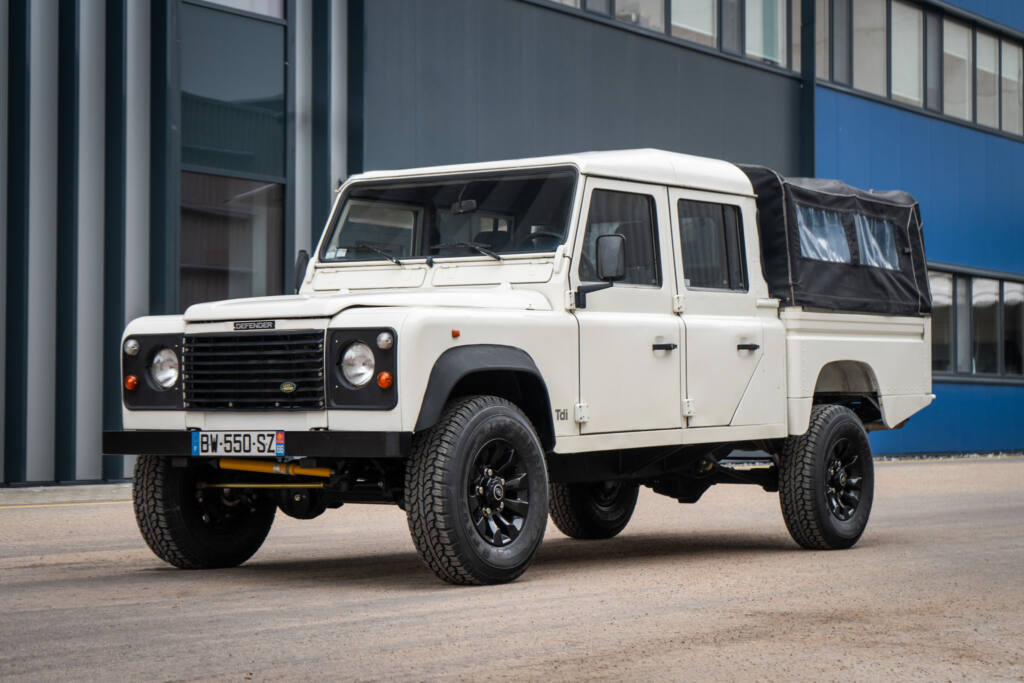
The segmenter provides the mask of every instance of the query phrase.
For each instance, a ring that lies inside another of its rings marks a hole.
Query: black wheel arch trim
[[[532,421],[546,451],[554,447],[554,425],[546,382],[532,357],[525,351],[517,347],[493,344],[477,344],[456,347],[447,350],[438,357],[431,371],[415,428],[416,433],[425,430],[437,423],[454,390],[465,380],[490,373],[507,373],[519,381],[520,396],[508,396],[506,391],[496,390],[494,393],[517,404]],[[533,387],[522,387],[522,380],[526,380]]]

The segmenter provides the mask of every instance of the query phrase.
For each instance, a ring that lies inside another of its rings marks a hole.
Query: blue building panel
[[[836,178],[856,186],[880,189],[901,189],[909,192],[920,202],[929,260],[1024,274],[1024,143],[821,86],[816,91],[816,174],[820,177]]]
[[[877,454],[1016,451],[1024,450],[1024,421],[1020,418],[1024,408],[1024,386],[935,383],[933,388],[936,398],[932,405],[911,418],[903,429],[874,432],[870,435],[873,452]]]
[[[949,4],[978,15],[990,20],[1024,32],[1024,2],[1020,0],[946,0]]]

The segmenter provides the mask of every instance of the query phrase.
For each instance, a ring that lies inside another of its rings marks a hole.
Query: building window
[[[717,47],[717,33],[718,17],[717,10],[718,0],[672,0],[671,7],[671,32],[673,36],[712,47]]]
[[[180,303],[183,310],[194,303],[223,299],[280,294],[283,290],[283,188],[281,184],[187,172],[181,173],[181,280]]]
[[[893,99],[921,107],[924,101],[923,64],[924,48],[923,15],[920,9],[902,2],[897,1],[892,4],[891,52],[892,56],[892,95]]]
[[[580,0],[553,0],[554,3],[565,5],[576,8],[580,8]]]
[[[934,372],[953,372],[953,366],[953,276],[947,273],[931,272],[929,278],[932,297],[932,367]]]
[[[933,370],[938,373],[969,376],[984,375],[1010,378],[1020,381],[1024,376],[1024,280],[1006,280],[930,271],[929,276],[933,305],[932,312]]]
[[[851,0],[833,0],[832,4],[833,14],[832,48],[833,80],[837,83],[845,85],[851,85],[852,59],[850,37],[851,15]]]
[[[926,84],[926,108],[936,111],[942,110],[942,64],[943,60],[942,21],[938,14],[926,13],[925,18],[925,28],[926,32],[925,39],[926,51],[925,62]]]
[[[800,72],[802,63],[801,47],[802,33],[801,0],[792,0],[790,15],[791,20],[790,31],[791,48],[790,53],[790,67],[793,71]]]
[[[1004,353],[1005,371],[1006,375],[1019,376],[1024,375],[1024,283],[1014,282],[1005,282],[1003,295],[1004,317]]]
[[[608,15],[611,13],[610,0],[585,0],[585,6],[587,10],[598,13]]]
[[[886,16],[884,0],[853,0],[853,84],[854,88],[885,97],[887,88],[886,75],[887,67],[886,54]]]
[[[738,207],[713,203],[685,200],[679,200],[678,207],[680,238],[685,288],[709,288],[739,291],[747,290],[742,226]]]
[[[968,26],[946,19],[943,23],[943,113],[965,120],[972,120],[972,39],[971,30]]]
[[[740,0],[722,0],[721,13],[722,50],[735,54],[741,54],[743,50],[742,42],[741,19],[742,14]]]
[[[261,14],[280,19],[284,19],[284,0],[209,0],[215,4],[257,14]]]
[[[816,0],[816,13],[815,17],[816,23],[815,33],[816,37],[816,78],[828,79],[830,71],[829,31],[830,21],[829,12],[830,4],[829,0]],[[800,5],[800,0],[794,0],[794,13]]]
[[[999,320],[1000,287],[999,281],[985,278],[973,278],[971,285],[973,357],[972,371],[977,374],[993,374],[998,372]]]
[[[1002,127],[1005,131],[1019,135],[1024,134],[1024,53],[1021,46],[1003,40],[1002,45]]]
[[[285,26],[279,22],[182,2],[178,16],[181,124],[181,146],[179,304],[183,310],[193,303],[218,299],[283,293],[285,146],[286,124],[285,99]],[[274,3],[249,2],[246,9],[273,9]]]
[[[787,13],[785,0],[746,0],[745,11],[745,55],[773,64],[786,66],[786,40]]]
[[[617,0],[615,4],[616,19],[647,29],[660,32],[665,32],[665,5],[664,0]]]
[[[977,123],[997,129],[999,125],[999,42],[996,37],[985,33],[976,32],[976,77],[977,81],[976,90],[976,109]]]

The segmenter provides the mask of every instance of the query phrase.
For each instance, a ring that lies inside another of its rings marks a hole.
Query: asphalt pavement
[[[437,581],[416,556],[402,512],[395,507],[350,505],[308,522],[279,516],[264,547],[244,566],[231,570],[185,571],[169,568],[152,555],[138,534],[125,485],[38,491],[0,490],[0,678],[23,681],[46,680],[496,679],[953,680],[1024,680],[1024,458],[878,463],[873,519],[857,547],[843,552],[802,551],[788,538],[775,495],[751,486],[717,486],[695,505],[682,505],[643,489],[634,519],[616,540],[583,542],[567,539],[551,525],[534,564],[517,583],[490,587],[452,587]]]

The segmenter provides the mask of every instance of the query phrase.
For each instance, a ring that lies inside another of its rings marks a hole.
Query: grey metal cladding
[[[799,160],[799,74],[791,77],[583,17],[519,1],[503,0],[435,0],[429,3],[377,0],[365,4],[365,166],[366,170],[518,157],[599,149],[652,147],[774,166],[784,173],[797,173]]]

